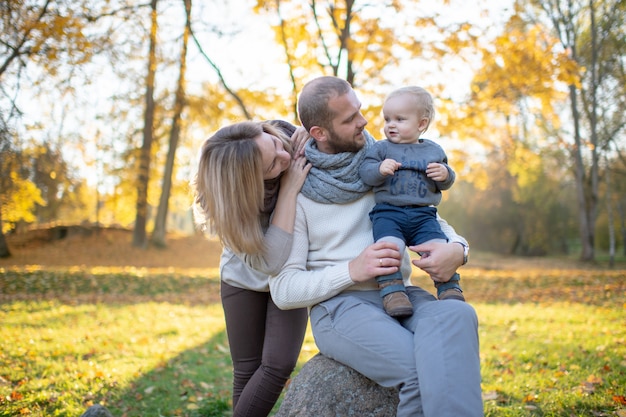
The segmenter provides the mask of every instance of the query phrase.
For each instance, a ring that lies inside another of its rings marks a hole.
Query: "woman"
[[[303,147],[309,135],[302,129],[297,130],[287,122],[273,121],[268,123],[242,122],[221,128],[203,144],[197,172],[192,183],[194,190],[194,212],[198,223],[218,236],[224,247],[220,263],[221,295],[233,367],[233,416],[268,416],[296,364],[303,340],[307,323],[307,309],[281,311],[274,303],[269,294],[268,276],[277,274],[285,262],[291,249],[297,195],[310,168],[303,155]]]

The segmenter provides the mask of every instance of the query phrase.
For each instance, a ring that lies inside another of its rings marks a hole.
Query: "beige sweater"
[[[220,260],[220,276],[223,281],[232,286],[259,292],[269,292],[268,280],[269,276],[279,273],[283,265],[286,260],[292,245],[292,234],[289,233],[275,226],[270,225],[264,236],[264,250],[261,254],[255,255],[237,255],[228,248],[224,248]]]
[[[296,218],[293,237],[293,244],[289,258],[279,274],[270,278],[269,283],[273,299],[279,308],[286,309],[309,307],[330,298],[343,291],[362,290],[377,290],[377,285],[374,279],[364,283],[354,283],[350,277],[348,265],[350,261],[358,256],[365,248],[373,243],[372,228],[369,213],[374,205],[374,197],[372,191],[357,200],[346,204],[330,204],[318,203],[302,195],[298,196]],[[451,240],[466,243],[465,239],[457,235],[444,219],[438,218],[443,231]],[[408,251],[404,256],[402,268],[405,285],[412,285],[410,281],[411,267]]]

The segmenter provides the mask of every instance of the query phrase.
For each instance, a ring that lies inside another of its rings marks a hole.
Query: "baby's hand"
[[[447,168],[445,165],[438,163],[429,163],[426,170],[427,177],[435,181],[442,182],[447,180],[449,173]]]
[[[394,161],[396,160],[390,159],[386,159],[381,162],[379,169],[380,174],[384,176],[394,175],[395,171],[401,166],[401,163]]]

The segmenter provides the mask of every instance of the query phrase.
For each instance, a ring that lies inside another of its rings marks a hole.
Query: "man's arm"
[[[374,278],[379,275],[386,275],[397,271],[400,266],[402,258],[395,244],[388,242],[371,243],[371,231],[368,227],[368,233],[340,233],[339,236],[349,236],[345,239],[335,236],[335,242],[346,246],[346,251],[341,256],[334,249],[324,253],[323,248],[329,241],[324,238],[322,247],[310,249],[308,228],[312,227],[317,233],[317,239],[322,240],[325,234],[323,228],[328,224],[318,224],[322,219],[318,213],[314,224],[308,224],[306,215],[300,204],[301,200],[306,201],[306,197],[300,197],[294,227],[293,244],[289,257],[282,271],[276,276],[269,278],[269,284],[273,300],[280,309],[288,309],[311,306],[332,297],[350,287],[371,281],[375,289]],[[313,266],[309,257],[310,250],[317,251]],[[336,227],[334,223],[328,227]]]
[[[449,242],[455,242],[463,244],[468,245],[467,240],[463,237],[457,234],[454,228],[444,219],[437,213],[437,220],[443,232],[448,238]]]
[[[311,306],[327,299],[335,295],[354,284],[350,278],[348,262],[334,264],[322,269],[313,271],[307,270],[307,262],[309,250],[309,242],[307,225],[304,213],[300,204],[298,204],[294,226],[293,243],[289,257],[280,273],[276,276],[270,277],[269,283],[273,301],[280,309],[291,309]]]

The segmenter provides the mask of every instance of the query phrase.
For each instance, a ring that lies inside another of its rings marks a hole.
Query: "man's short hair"
[[[330,129],[334,115],[329,108],[328,102],[331,98],[343,95],[349,92],[352,87],[347,81],[338,77],[330,76],[321,76],[310,81],[303,87],[298,100],[298,112],[300,121],[309,133],[312,126],[317,126]]]

